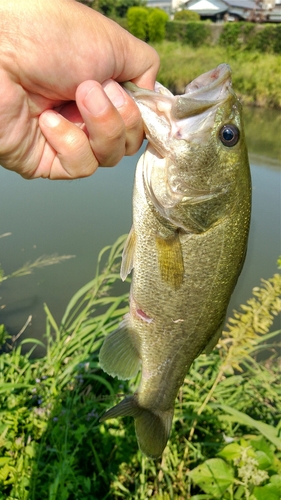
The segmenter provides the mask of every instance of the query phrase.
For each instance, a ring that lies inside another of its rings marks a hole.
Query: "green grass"
[[[255,51],[235,50],[218,46],[203,46],[196,48],[187,45],[183,45],[178,42],[171,42],[165,41],[161,43],[153,45],[160,55],[161,63],[158,79],[162,84],[177,93],[183,93],[186,85],[196,77],[205,72],[212,69],[222,62],[227,63],[232,67],[233,88],[244,104],[281,109],[281,56],[272,54],[263,54]]]
[[[144,457],[138,449],[134,431],[133,419],[125,418],[99,424],[99,416],[123,395],[133,391],[139,380],[123,383],[104,374],[98,365],[98,351],[105,336],[115,328],[128,308],[128,294],[115,294],[124,239],[122,236],[111,248],[104,249],[99,256],[96,276],[72,297],[59,326],[46,305],[46,355],[40,359],[32,358],[32,352],[38,341],[27,339],[17,346],[6,347],[0,356],[0,500],[84,500],[127,499],[146,500],[150,498],[165,500],[236,499],[278,500],[281,477],[281,404],[280,365],[278,332],[271,332],[273,319],[281,310],[281,275],[277,274],[254,289],[252,298],[230,319],[217,348],[208,356],[200,356],[194,363],[177,398],[172,434],[161,460],[153,461]],[[30,344],[30,353],[22,354],[22,344]],[[2,337],[7,336],[2,325]]]

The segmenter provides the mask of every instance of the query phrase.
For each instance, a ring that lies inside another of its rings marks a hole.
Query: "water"
[[[42,338],[45,330],[45,318],[42,306],[45,301],[58,323],[68,302],[74,293],[94,276],[98,253],[105,245],[112,244],[120,235],[129,231],[131,224],[131,201],[134,171],[137,157],[126,158],[114,169],[101,169],[91,178],[74,181],[23,180],[19,175],[0,169],[0,196],[1,204],[0,235],[9,232],[13,234],[0,239],[0,261],[5,274],[9,274],[28,261],[32,261],[44,254],[69,254],[77,256],[63,263],[38,270],[31,275],[2,282],[0,290],[0,323],[4,323],[11,334],[16,335],[31,314],[32,320],[22,337]],[[229,313],[250,297],[252,288],[258,285],[261,277],[269,279],[276,271],[276,261],[281,252],[280,242],[281,208],[280,114],[274,111],[254,109],[245,109],[245,116],[253,185],[253,210],[248,252],[244,268],[232,298]]]

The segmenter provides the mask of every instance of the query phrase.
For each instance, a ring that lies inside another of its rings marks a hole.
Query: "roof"
[[[249,10],[256,9],[257,5],[254,1],[250,0],[190,0],[185,2],[189,9],[199,11],[205,10],[212,11],[216,11],[218,12],[225,11],[229,8],[239,8],[245,10]]]
[[[249,0],[223,0],[226,4],[232,7],[238,7],[244,9],[250,10],[255,9],[257,8],[257,4],[253,1]]]

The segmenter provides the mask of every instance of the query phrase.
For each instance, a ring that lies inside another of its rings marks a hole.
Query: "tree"
[[[125,17],[129,8],[132,7],[145,7],[147,2],[145,1],[147,0],[117,0],[116,4],[115,9],[117,16],[121,17]]]
[[[185,9],[178,11],[174,14],[174,20],[177,21],[183,21],[187,22],[194,21],[200,21],[200,15],[197,13],[193,11]]]

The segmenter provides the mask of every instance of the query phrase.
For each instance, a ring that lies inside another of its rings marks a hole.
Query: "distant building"
[[[194,11],[198,13],[202,19],[223,20],[221,19],[238,20],[244,20],[242,21],[252,20],[253,12],[256,12],[257,10],[261,10],[254,1],[250,0],[189,0],[183,3],[186,9]]]
[[[276,22],[281,22],[281,0],[197,0],[147,0],[147,6],[160,8],[164,10],[169,14],[173,13],[177,10],[184,8],[198,13],[202,19],[210,19],[214,21],[226,20],[231,21],[235,21]]]
[[[182,7],[183,1],[181,0],[164,0],[160,1],[154,0],[148,0],[147,2],[147,6],[150,7],[156,7],[160,8],[164,10],[169,14],[173,12],[179,8],[181,5]]]

